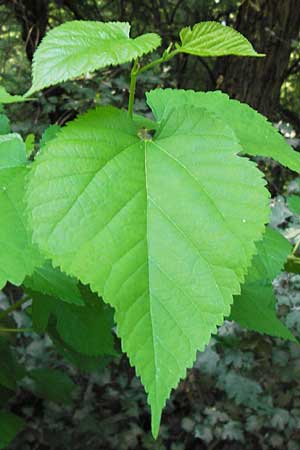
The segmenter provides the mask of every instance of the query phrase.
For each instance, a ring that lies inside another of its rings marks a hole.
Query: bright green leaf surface
[[[114,344],[112,332],[113,322],[113,316],[110,308],[102,303],[100,299],[95,303],[87,302],[86,306],[77,306],[63,302],[53,297],[33,293],[33,304],[32,311],[34,328],[39,332],[45,332],[47,328],[50,315],[53,315],[56,319],[56,329],[61,338],[72,348],[77,352],[92,356],[108,354],[115,354],[114,349]]]
[[[209,22],[201,22],[191,27],[183,28],[180,33],[181,45],[178,47],[181,52],[199,56],[220,56],[229,55],[252,56],[265,56],[256,52],[249,41],[242,35],[234,29],[216,22]]]
[[[124,22],[111,22],[105,23],[93,21],[69,21],[49,31],[35,52],[33,66],[33,84],[27,95],[44,88],[79,76],[111,65],[116,65],[131,61],[136,58],[152,51],[160,45],[160,37],[153,33],[141,35],[133,39],[129,37],[130,25]]]
[[[4,411],[0,411],[0,449],[5,449],[19,432],[23,429],[24,425],[24,421],[17,416],[11,413]]]
[[[25,164],[26,158],[25,146],[19,135],[14,134],[0,136],[0,212],[1,216],[0,239],[0,289],[9,281],[16,285],[20,285],[23,281],[26,275],[31,274],[36,265],[40,264],[40,258],[39,253],[36,247],[32,245],[31,238],[31,233],[28,228],[25,216],[25,205],[24,201],[25,181],[28,170]]]
[[[297,172],[300,172],[300,154],[292,149],[287,143],[283,136],[268,122],[266,118],[254,110],[246,104],[241,103],[236,100],[231,100],[227,95],[217,91],[204,93],[202,92],[166,89],[158,89],[147,93],[147,100],[156,117],[166,118],[174,106],[182,107],[186,105],[191,105],[205,108],[216,115],[231,127],[239,141],[243,149],[244,153],[255,156],[262,156],[271,158]]]
[[[115,317],[123,347],[141,378],[147,392],[152,411],[152,431],[157,435],[162,408],[172,389],[193,363],[197,349],[202,350],[230,310],[232,295],[240,292],[240,285],[255,249],[254,241],[261,238],[268,215],[268,196],[261,174],[250,160],[236,156],[241,149],[232,132],[227,126],[203,109],[188,107],[174,110],[162,123],[153,141],[138,138],[138,127],[125,112],[108,107],[89,112],[63,128],[56,139],[50,142],[35,162],[28,193],[28,202],[31,213],[35,240],[49,256],[69,274],[79,277],[83,283],[88,284],[116,309]]]
[[[30,100],[20,95],[12,95],[7,92],[3,86],[0,86],[0,104],[6,104],[22,102]]]
[[[85,304],[77,285],[77,280],[68,276],[56,268],[54,269],[50,261],[46,261],[44,265],[36,269],[33,274],[25,279],[24,286],[32,291],[39,292],[43,294],[56,297],[66,302],[81,305]]]
[[[32,389],[36,395],[47,400],[52,401],[58,403],[66,404],[70,404],[72,400],[72,394],[76,386],[70,378],[69,376],[62,372],[54,369],[46,369],[35,369],[31,371],[28,375],[34,382]]]
[[[298,215],[300,214],[300,196],[298,195],[292,195],[288,197],[287,201],[288,207],[291,211],[293,214]]]
[[[276,316],[275,299],[272,286],[272,282],[282,269],[291,249],[289,242],[278,233],[267,227],[263,240],[257,244],[258,254],[255,255],[240,296],[235,297],[231,313],[231,319],[235,320],[242,326],[258,332],[295,341],[294,336]]]

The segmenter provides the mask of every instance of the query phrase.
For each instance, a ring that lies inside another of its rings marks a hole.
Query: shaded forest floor
[[[78,386],[71,405],[63,406],[34,397],[29,391],[21,390],[11,402],[12,411],[26,418],[28,426],[10,446],[10,450],[60,450],[70,448],[74,450],[128,450],[205,450],[240,450],[243,444],[247,442],[247,450],[278,449],[299,450],[300,434],[300,346],[243,331],[231,322],[226,322],[204,353],[198,355],[194,368],[188,372],[186,380],[182,381],[168,402],[164,412],[159,438],[156,443],[150,435],[150,415],[143,389],[124,355],[103,369],[89,376],[81,374],[53,354],[50,340],[45,337],[23,342],[19,354],[29,367],[62,366]],[[299,314],[292,314],[291,305],[300,305],[300,276],[283,274],[275,281],[280,312],[296,327],[300,326]]]

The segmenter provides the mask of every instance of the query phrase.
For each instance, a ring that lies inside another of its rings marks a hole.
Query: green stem
[[[30,299],[28,298],[30,297],[26,296],[24,297],[9,307],[5,310],[0,313],[0,321],[12,312],[19,308],[26,302]]]
[[[163,53],[162,57],[157,59],[146,65],[142,67],[139,67],[138,60],[135,60],[134,64],[131,71],[130,89],[129,93],[128,112],[130,117],[133,118],[133,109],[134,101],[136,86],[137,76],[151,69],[156,66],[169,60],[179,53],[179,50],[177,49],[170,51],[172,45],[171,43],[167,50]]]
[[[161,58],[158,59],[153,61],[150,63],[138,69],[137,74],[138,75],[143,73],[162,63],[166,62],[172,58],[180,52],[178,51],[180,50],[176,49],[171,52],[166,51]]]
[[[135,95],[136,83],[138,67],[138,62],[136,59],[135,61],[131,71],[130,89],[129,93],[128,112],[130,117],[132,118],[133,114],[133,110],[134,100]]]
[[[33,329],[31,328],[1,328],[0,326],[0,333],[14,333],[29,332],[33,332]]]
[[[293,250],[292,253],[294,255],[296,255],[298,249],[300,244],[300,238],[296,243],[296,245],[295,245]]]

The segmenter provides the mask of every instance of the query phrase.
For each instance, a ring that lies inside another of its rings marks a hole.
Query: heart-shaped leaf
[[[126,112],[107,107],[91,111],[63,128],[56,138],[50,142],[36,160],[28,188],[28,203],[35,240],[53,261],[69,274],[76,276],[84,283],[88,284],[116,309],[115,317],[123,347],[141,378],[147,392],[152,411],[152,431],[157,435],[161,411],[170,392],[194,361],[197,349],[203,350],[217,327],[229,313],[233,294],[240,293],[240,286],[255,249],[255,241],[261,238],[268,215],[268,195],[262,175],[251,161],[236,155],[242,150],[234,134],[229,127],[206,110],[189,106],[175,109],[161,121],[153,140],[140,137],[139,128]]]

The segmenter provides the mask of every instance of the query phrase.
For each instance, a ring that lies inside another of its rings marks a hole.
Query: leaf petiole
[[[31,328],[1,328],[0,326],[0,333],[18,333],[33,332],[33,329]]]
[[[30,299],[28,296],[24,296],[24,297],[6,309],[0,313],[0,321],[12,312],[19,308]]]
[[[140,67],[137,58],[134,62],[131,72],[130,88],[129,93],[128,112],[130,117],[133,118],[133,111],[135,92],[136,86],[137,76],[149,70],[162,63],[166,62],[172,58],[179,53],[179,49],[171,50],[173,43],[171,43],[167,49],[166,49],[161,57],[142,67]]]

